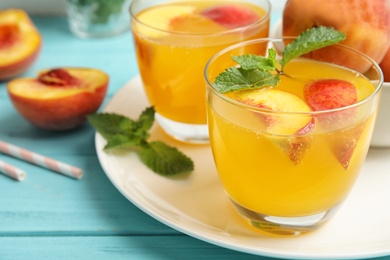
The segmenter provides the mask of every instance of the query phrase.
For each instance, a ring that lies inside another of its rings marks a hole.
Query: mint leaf
[[[271,86],[276,85],[279,81],[279,74],[273,74],[256,69],[244,70],[246,69],[233,67],[234,68],[229,68],[224,72],[218,75],[213,84],[214,88],[221,93],[225,93],[237,90],[246,89],[250,89],[261,88],[265,86]]]
[[[346,38],[345,34],[334,29],[335,28],[329,27],[319,26],[308,30],[299,35],[295,40],[286,46],[283,52],[283,59],[281,60],[282,70],[287,63],[293,59],[301,56],[305,54],[314,50],[329,46],[340,42]]]
[[[149,168],[155,172],[166,176],[170,176],[182,173],[190,172],[194,169],[194,165],[191,159],[175,148],[169,146],[162,142],[157,141],[151,142],[146,145],[142,146],[139,154],[141,159]]]
[[[133,132],[137,127],[136,122],[128,118],[121,115],[109,113],[102,113],[98,114],[92,114],[87,116],[87,119],[90,124],[106,139],[114,135],[126,135]]]
[[[103,149],[106,150],[114,149],[119,148],[133,148],[137,147],[143,143],[144,138],[143,138],[139,136],[130,134],[126,135],[121,134],[117,134],[106,138],[107,142]]]
[[[248,54],[239,56],[232,56],[232,59],[238,63],[239,67],[234,67],[226,69],[226,71],[218,75],[213,85],[219,92],[224,93],[242,89],[250,89],[261,88],[265,86],[275,86],[279,81],[279,75],[275,73],[273,75],[268,71],[276,71],[278,64],[276,60],[276,51],[271,48],[268,51],[268,57],[265,57],[252,54]]]
[[[175,148],[167,145],[161,142],[154,142],[148,143],[149,131],[154,122],[155,111],[153,107],[149,107],[143,111],[137,120],[133,120],[124,116],[113,113],[106,113],[92,114],[87,116],[88,122],[107,140],[104,150],[109,150],[121,148],[123,149],[128,148],[139,153],[141,160],[151,169],[157,173],[166,176],[170,176],[186,172],[192,171],[194,167],[192,160]]]
[[[136,122],[135,121],[137,131],[141,132],[141,134],[144,133],[146,133],[152,126],[154,122],[154,119],[155,111],[153,107],[148,107],[150,108],[146,108],[141,114]]]
[[[225,93],[233,91],[249,89],[256,89],[268,86],[276,86],[280,80],[280,75],[285,75],[283,72],[284,67],[288,62],[309,52],[337,43],[345,39],[345,34],[330,27],[319,26],[305,31],[292,42],[286,46],[282,54],[282,59],[278,62],[276,50],[272,48],[268,49],[268,56],[264,57],[252,54],[248,54],[239,56],[232,56],[232,60],[236,61],[239,66],[228,68],[217,76],[212,85],[215,89],[221,93]]]
[[[240,56],[232,56],[232,59],[238,63],[242,69],[247,70],[251,70],[258,69],[265,72],[271,71],[277,69],[278,64],[276,60],[276,52],[274,49],[270,48],[268,51],[268,57],[265,57],[252,54],[248,54]]]
[[[137,121],[131,119],[117,114],[108,113],[104,113],[88,115],[87,119],[92,126],[107,140],[107,143],[103,150],[127,147],[138,146],[143,142],[141,141],[149,137],[148,131],[153,124],[154,120],[154,109],[151,107],[144,110],[140,116]]]
[[[143,130],[141,125],[135,121],[121,115],[109,113],[102,113],[89,115],[88,114],[87,118],[90,124],[107,140],[107,144],[105,145],[104,150],[116,148],[130,147],[139,145],[141,141],[148,137],[147,131]]]

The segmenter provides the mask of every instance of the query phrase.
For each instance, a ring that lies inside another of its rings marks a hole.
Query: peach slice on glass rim
[[[235,97],[240,102],[252,106],[271,111],[268,113],[259,114],[260,118],[266,126],[266,132],[276,137],[279,136],[290,136],[287,141],[284,137],[282,141],[274,141],[290,159],[295,164],[299,164],[303,157],[311,142],[311,138],[305,135],[309,133],[315,128],[315,122],[310,114],[303,115],[306,112],[310,112],[311,110],[309,106],[301,99],[295,95],[284,91],[271,88],[264,88],[264,89],[244,91],[238,92]],[[304,113],[300,115],[287,114],[290,113]],[[276,112],[282,112],[279,114]]]
[[[25,11],[17,9],[8,9],[6,10],[0,10],[0,80],[4,80],[18,75],[28,69],[38,57],[42,43],[41,35]]]
[[[76,127],[85,122],[87,115],[96,112],[104,99],[108,87],[109,77],[106,73],[98,69],[84,68],[60,68],[40,72],[37,78],[20,78],[9,81],[7,85],[8,94],[13,104],[17,110],[27,121],[40,128],[50,130],[68,130]]]

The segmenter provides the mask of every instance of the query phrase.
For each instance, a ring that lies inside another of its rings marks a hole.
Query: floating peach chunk
[[[176,20],[182,17],[190,14],[195,11],[196,7],[191,5],[170,5],[168,6],[162,6],[158,8],[151,9],[144,11],[137,15],[137,20],[148,26],[137,24],[135,25],[138,26],[137,31],[146,36],[151,37],[159,37],[162,35],[162,31],[166,31],[171,29],[172,23],[174,24]]]
[[[233,5],[223,5],[219,6],[211,7],[201,12],[201,14],[207,17],[220,25],[230,29],[237,28],[249,25],[259,19],[259,16],[253,11],[248,7]]]
[[[357,90],[355,86],[351,83],[346,81],[335,79],[324,79],[311,82],[305,87],[305,99],[308,104],[313,110],[317,111],[338,108],[346,106],[351,105],[357,102],[358,98]]]
[[[354,126],[357,111],[353,107],[343,111],[339,111],[323,114],[318,117],[318,124],[327,130],[341,128],[344,124],[347,129],[335,131],[329,134],[328,140],[335,156],[345,169],[347,169],[351,158],[355,149],[364,127],[364,123]],[[311,82],[306,86],[304,92],[305,100],[312,109],[316,111],[321,111],[345,107],[353,104],[358,101],[358,93],[356,87],[351,83],[343,80],[335,79],[325,79]]]
[[[310,144],[310,137],[306,136],[306,134],[311,132],[315,126],[313,118],[309,115],[296,116],[283,114],[283,115],[271,114],[259,114],[261,119],[266,126],[266,132],[267,132],[275,136],[275,143],[286,153],[293,163],[299,164]],[[237,95],[237,100],[242,103],[256,107],[266,109],[272,112],[310,112],[311,110],[309,106],[300,98],[290,93],[272,88],[264,89],[239,92]],[[278,136],[284,136],[287,135],[292,136],[287,141],[285,138],[277,139]]]

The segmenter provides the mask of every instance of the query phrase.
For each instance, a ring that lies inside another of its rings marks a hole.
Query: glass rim
[[[207,85],[207,89],[210,89],[216,96],[224,101],[229,103],[235,106],[258,112],[273,114],[280,114],[303,115],[316,115],[325,114],[352,109],[356,107],[359,107],[369,102],[379,93],[383,86],[384,80],[383,73],[378,63],[370,57],[362,52],[351,47],[346,45],[340,44],[333,44],[341,47],[351,51],[361,56],[372,64],[377,72],[379,77],[378,81],[378,85],[371,94],[359,101],[353,104],[346,106],[338,108],[324,110],[303,112],[285,111],[276,111],[269,109],[256,107],[240,102],[228,97],[214,88],[207,75],[207,71],[213,61],[214,61],[220,56],[228,52],[241,46],[264,42],[282,42],[283,40],[294,39],[297,37],[291,36],[285,36],[283,37],[272,37],[262,38],[241,42],[230,46],[218,52],[211,57],[206,64],[204,70],[204,77]]]
[[[262,1],[267,4],[267,9],[264,9],[267,13],[259,19],[252,23],[248,25],[239,27],[238,28],[228,29],[221,32],[213,33],[194,33],[175,31],[166,30],[157,28],[149,25],[139,20],[136,15],[140,12],[134,13],[134,7],[137,2],[145,2],[145,0],[133,0],[130,5],[129,10],[131,20],[135,21],[135,22],[144,26],[162,33],[181,36],[201,37],[208,36],[216,37],[229,34],[236,33],[242,31],[246,31],[256,27],[260,24],[262,24],[268,20],[270,20],[271,8],[271,4],[270,0],[257,0]],[[178,3],[176,2],[182,3],[187,1],[173,0],[171,1],[166,1],[166,3]],[[232,0],[220,2],[222,3],[233,2],[237,2]],[[207,0],[197,0],[195,1],[210,2]],[[245,2],[250,3],[254,3],[251,1],[246,0]],[[160,3],[154,6],[163,4]]]

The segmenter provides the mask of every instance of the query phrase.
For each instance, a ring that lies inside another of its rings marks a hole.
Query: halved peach
[[[280,90],[272,88],[266,88],[264,89],[238,92],[236,99],[240,102],[256,107],[263,108],[270,111],[270,113],[259,113],[259,116],[266,126],[266,132],[276,137],[283,137],[281,138],[276,138],[275,143],[283,150],[293,163],[299,164],[310,144],[311,140],[307,135],[309,133],[315,128],[315,122],[310,114],[304,114],[311,111],[309,106],[299,97],[290,93]]]
[[[0,80],[4,80],[18,75],[27,70],[34,62],[38,57],[42,42],[41,35],[25,11],[17,9],[9,9],[5,10],[0,10]]]
[[[51,130],[66,130],[74,128],[80,125],[86,120],[86,116],[97,111],[103,101],[108,87],[109,77],[106,73],[98,69],[84,68],[59,68],[41,72],[37,78],[20,78],[12,80],[7,84],[7,90],[10,98],[15,107],[26,120],[39,128]]]

